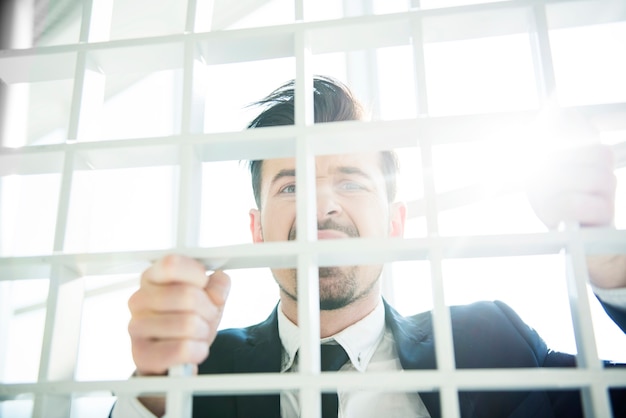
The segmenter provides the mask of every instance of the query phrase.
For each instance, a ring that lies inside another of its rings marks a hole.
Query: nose
[[[337,216],[342,213],[342,209],[330,187],[325,187],[318,184],[317,193],[317,216],[318,220],[324,220],[331,217]]]

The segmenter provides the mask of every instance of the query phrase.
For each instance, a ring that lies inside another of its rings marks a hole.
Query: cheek
[[[274,205],[264,208],[262,219],[263,236],[265,241],[287,241],[288,235],[291,228],[295,222],[295,210],[285,205]]]

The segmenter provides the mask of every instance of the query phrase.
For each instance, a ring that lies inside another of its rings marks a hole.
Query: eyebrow
[[[338,167],[337,171],[343,174],[358,175],[367,179],[371,180],[371,176],[364,171],[357,167],[349,166],[341,166],[343,167]]]
[[[295,169],[284,169],[280,171],[272,178],[271,184],[275,183],[282,178],[287,177],[295,177]]]
[[[342,166],[337,168],[338,173],[353,175],[358,175],[371,181],[371,176],[364,171],[357,167],[349,166]],[[278,172],[272,179],[271,184],[274,184],[282,178],[287,177],[295,177],[296,173],[295,169],[283,169]]]

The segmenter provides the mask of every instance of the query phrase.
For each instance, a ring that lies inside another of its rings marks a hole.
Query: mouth
[[[322,230],[318,230],[318,240],[329,239],[342,239],[349,238],[349,236],[345,233],[341,231],[330,229],[326,229]]]
[[[318,240],[331,239],[342,239],[356,237],[360,236],[358,229],[352,225],[343,225],[329,220],[325,222],[318,222]],[[288,240],[291,241],[296,239],[297,231],[296,233],[295,222],[290,229],[288,235]]]

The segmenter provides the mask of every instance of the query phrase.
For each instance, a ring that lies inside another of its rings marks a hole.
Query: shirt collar
[[[385,326],[385,318],[384,306],[381,299],[374,310],[362,319],[349,327],[332,336],[320,340],[322,344],[334,341],[342,346],[348,355],[351,363],[355,369],[361,372],[365,371],[384,334]],[[279,334],[284,352],[281,372],[287,371],[293,366],[296,355],[300,347],[300,339],[298,327],[286,317],[279,305],[278,314],[278,322]]]

